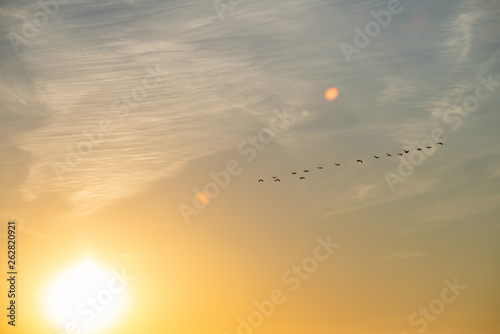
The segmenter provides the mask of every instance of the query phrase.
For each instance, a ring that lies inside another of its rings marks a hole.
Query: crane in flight
[[[421,147],[416,147],[416,150],[421,151],[425,149],[431,149],[434,147],[430,145],[426,145]],[[401,156],[401,157],[405,154],[409,153],[411,149],[403,149],[403,151],[395,154],[394,155]],[[271,179],[274,179],[274,182],[281,182],[280,178],[276,176],[271,176]],[[323,170],[325,166],[316,166],[317,171],[318,170]],[[291,171],[291,175],[297,175],[299,171]],[[304,174],[305,173],[309,173],[311,169],[303,169]],[[439,145],[444,146],[443,142],[435,142],[436,145]],[[363,160],[359,159],[355,162],[363,164],[364,162]],[[307,178],[304,176],[299,176],[299,180],[304,180]],[[377,155],[373,155],[374,159],[378,159],[382,156]],[[341,163],[334,163],[334,166],[339,167],[341,166]],[[264,182],[264,178],[260,178],[257,182]],[[387,153],[385,154],[389,157],[393,156],[393,154]]]

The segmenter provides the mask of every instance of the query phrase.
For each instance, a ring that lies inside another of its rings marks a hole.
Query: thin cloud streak
[[[312,109],[311,116],[299,119],[292,132],[283,134],[278,140],[285,150],[298,151],[316,141],[321,142],[344,131],[345,148],[336,149],[338,153],[359,151],[360,143],[367,141],[366,134],[391,148],[412,145],[414,139],[426,138],[434,127],[443,126],[438,113],[452,105],[456,98],[478,75],[493,68],[499,63],[490,58],[475,71],[468,68],[476,28],[488,14],[481,10],[480,2],[452,4],[452,13],[433,43],[426,43],[411,57],[406,56],[412,46],[405,43],[407,35],[397,33],[406,29],[408,23],[403,16],[396,16],[369,48],[363,50],[354,64],[347,67],[337,46],[342,39],[352,38],[352,25],[364,23],[370,10],[379,8],[387,2],[368,3],[363,1],[332,6],[329,2],[273,4],[262,2],[248,3],[221,22],[212,7],[201,1],[187,5],[180,2],[157,2],[151,1],[134,8],[125,3],[116,4],[92,2],[61,6],[60,11],[12,61],[25,65],[30,70],[10,72],[4,67],[0,86],[7,89],[1,94],[11,115],[23,113],[27,105],[40,113],[38,119],[31,119],[33,127],[6,133],[13,145],[33,155],[28,177],[19,188],[27,200],[34,200],[40,193],[63,192],[78,214],[89,213],[117,199],[133,194],[155,180],[175,176],[192,160],[233,149],[245,138],[242,134],[255,132],[267,124],[274,108],[292,104],[299,109]],[[82,132],[95,128],[102,119],[113,118],[110,105],[140,83],[148,66],[157,66],[167,74],[157,89],[147,90],[147,97],[126,117],[114,123],[115,127],[79,166],[66,174],[63,182],[58,182],[51,165],[55,161],[65,161],[68,146],[73,147],[82,139]],[[14,31],[19,25],[19,15],[32,15],[33,7],[17,5],[4,7],[1,14],[8,21],[1,26],[6,31]],[[342,86],[334,115],[321,99],[322,92],[333,79]],[[415,65],[417,56],[425,56],[430,53],[439,55],[437,63],[424,68]],[[409,14],[418,7],[408,4],[404,11]],[[427,3],[427,10],[440,5]],[[332,125],[318,132],[321,124]],[[25,78],[15,86],[17,76]],[[400,68],[394,68],[395,64],[405,64]],[[318,42],[311,42],[312,35]]]

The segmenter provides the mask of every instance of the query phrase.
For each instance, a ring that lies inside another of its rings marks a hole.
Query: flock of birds
[[[396,156],[404,156],[402,155],[407,154],[411,151],[408,149],[404,149],[402,153],[397,153]],[[272,176],[271,179],[273,179],[275,183],[276,182],[281,182],[280,178],[276,177],[277,176]],[[363,160],[359,159],[355,162],[363,164]],[[305,180],[305,176],[299,176],[299,180]],[[315,167],[319,170],[321,170],[325,168],[322,166]],[[374,159],[379,159],[380,157],[381,156],[373,155]],[[341,165],[340,163],[336,163],[334,164],[336,167],[340,167]],[[303,172],[308,174],[309,170],[310,169],[304,169]],[[297,171],[292,171],[291,174],[293,175],[297,175]],[[393,155],[389,153],[385,153],[388,157],[392,157]],[[431,149],[434,147],[430,146],[425,146],[426,149]],[[441,142],[437,142],[436,144],[442,146],[444,144]],[[264,182],[264,179],[260,178],[257,182]],[[419,147],[415,150],[420,151],[424,150],[423,149]]]

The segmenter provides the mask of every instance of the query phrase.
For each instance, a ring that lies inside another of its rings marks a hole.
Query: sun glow
[[[124,313],[128,299],[128,279],[116,271],[107,269],[90,260],[83,260],[60,273],[48,287],[44,296],[43,303],[48,316],[61,332],[80,333],[92,333],[114,324]]]

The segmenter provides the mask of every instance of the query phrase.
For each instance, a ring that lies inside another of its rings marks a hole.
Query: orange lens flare
[[[207,204],[210,200],[209,196],[205,193],[203,192],[199,192],[197,196],[197,201],[201,204]]]
[[[331,87],[326,90],[324,96],[325,94],[325,99],[328,101],[332,101],[336,99],[338,97],[339,93],[338,89],[334,87]]]

